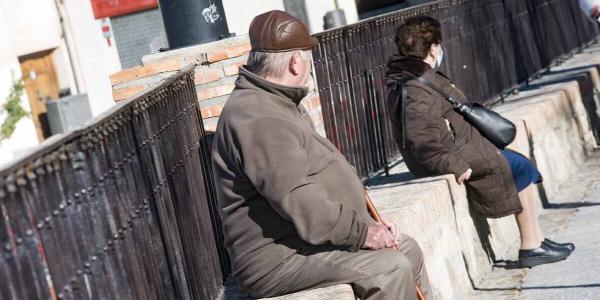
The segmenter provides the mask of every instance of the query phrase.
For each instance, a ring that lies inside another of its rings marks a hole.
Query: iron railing
[[[0,172],[0,299],[213,299],[222,292],[223,275],[228,268],[224,254],[218,221],[210,161],[193,81],[193,69],[188,67],[163,83],[124,103],[84,128],[58,138]]]
[[[316,77],[318,84],[326,135],[357,169],[363,177],[388,166],[388,162],[400,155],[393,138],[384,111],[386,61],[397,51],[394,43],[395,29],[408,17],[425,14],[436,18],[441,22],[443,29],[443,45],[446,55],[442,70],[451,77],[472,101],[488,104],[494,103],[519,85],[538,75],[555,62],[580,49],[599,35],[598,26],[585,18],[578,6],[578,0],[449,0],[434,2],[366,20],[362,22],[317,34],[318,45],[313,51]]]

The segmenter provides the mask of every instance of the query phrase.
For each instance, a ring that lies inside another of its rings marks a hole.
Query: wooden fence
[[[193,69],[189,67],[161,84],[121,104],[86,127],[48,142],[41,148],[0,172],[0,299],[213,299],[222,292],[223,273],[227,273],[228,266],[221,240],[210,161],[193,81]]]

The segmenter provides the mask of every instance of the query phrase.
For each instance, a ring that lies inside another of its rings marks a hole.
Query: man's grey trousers
[[[296,292],[302,290],[330,286],[338,284],[347,283],[351,285],[355,295],[361,299],[376,300],[374,299],[396,300],[405,299],[409,300],[416,299],[416,283],[420,286],[426,297],[430,294],[430,284],[423,260],[422,251],[416,242],[410,236],[402,235],[399,241],[398,250],[391,249],[371,250],[362,250],[355,252],[342,251],[332,246],[315,246],[294,255],[287,260],[266,276],[260,279],[247,290],[253,297],[271,297]]]

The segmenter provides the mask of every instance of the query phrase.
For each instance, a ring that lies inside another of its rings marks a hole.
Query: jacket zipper
[[[450,123],[448,119],[444,118],[443,118],[446,124],[448,130],[452,138],[453,142],[455,141],[455,134],[453,128],[452,128]]]

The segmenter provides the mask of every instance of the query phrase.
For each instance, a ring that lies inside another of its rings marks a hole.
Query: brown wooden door
[[[48,125],[45,101],[47,99],[57,99],[59,95],[59,85],[57,79],[56,71],[54,65],[51,55],[51,51],[45,51],[39,53],[28,55],[20,58],[20,62],[23,78],[31,109],[31,115],[35,125],[37,134],[39,141],[43,141],[50,134]]]

